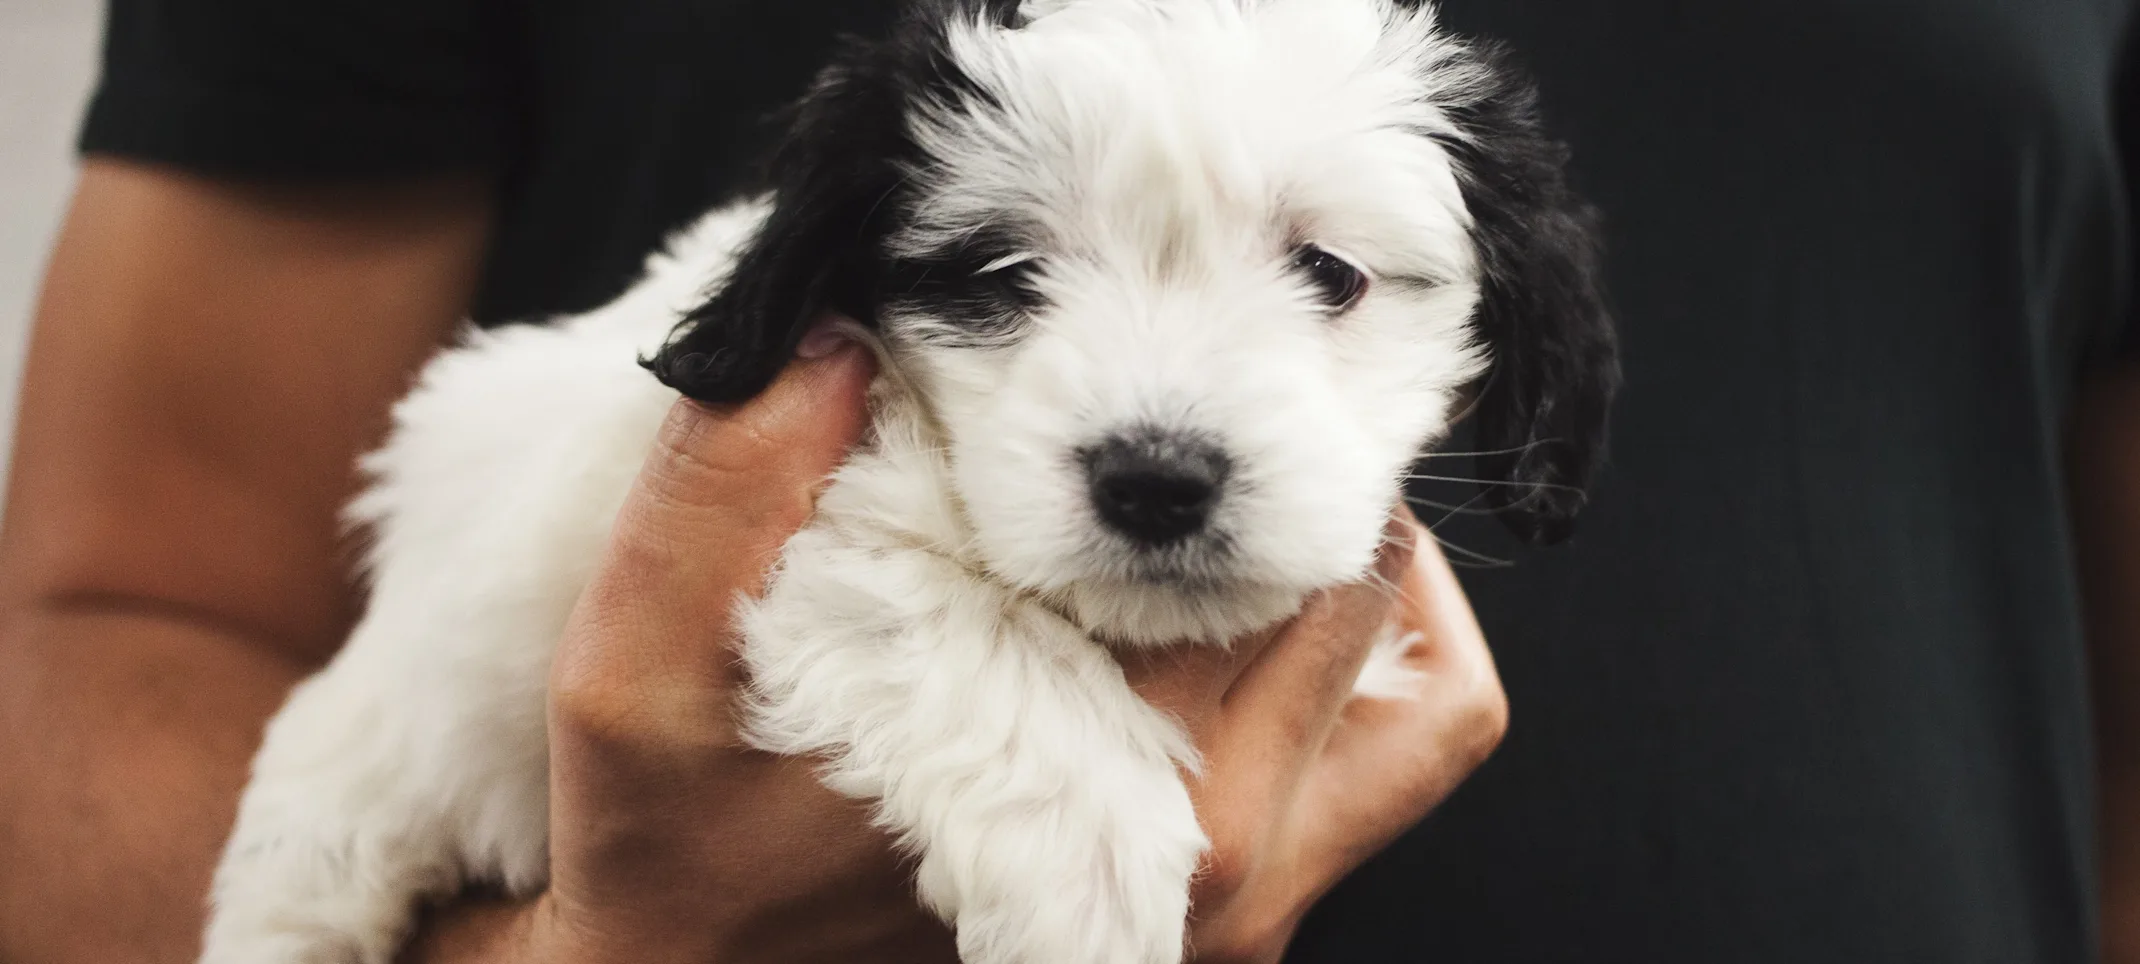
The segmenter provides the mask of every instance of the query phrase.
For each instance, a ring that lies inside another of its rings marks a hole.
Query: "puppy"
[[[1472,387],[1485,501],[1532,541],[1565,537],[1601,455],[1616,369],[1587,208],[1564,185],[1561,150],[1539,131],[1531,92],[1490,50],[1443,35],[1429,7],[1385,0],[921,0],[886,39],[850,44],[797,107],[764,196],[710,215],[650,263],[644,280],[609,307],[552,325],[476,333],[431,364],[366,468],[374,481],[349,514],[372,532],[370,610],[332,665],[298,689],[270,726],[214,889],[208,964],[387,963],[420,901],[480,879],[526,894],[546,882],[545,683],[555,641],[665,412],[679,393],[713,403],[750,399],[784,366],[810,319],[832,309],[862,320],[885,356],[870,441],[840,471],[759,601],[741,605],[749,739],[764,750],[821,758],[825,785],[862,800],[913,849],[919,898],[951,924],[970,964],[1174,964],[1182,959],[1190,879],[1207,844],[1181,776],[1196,758],[1180,727],[1128,689],[1111,651],[1163,645],[1217,645],[1290,616],[1309,595],[1367,572],[1410,464],[1444,432]]]

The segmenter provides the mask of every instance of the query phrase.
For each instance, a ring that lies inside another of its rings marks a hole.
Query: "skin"
[[[227,184],[107,160],[88,163],[49,270],[30,351],[0,552],[0,887],[0,961],[190,961],[197,947],[202,898],[263,723],[291,686],[335,651],[357,607],[335,510],[356,489],[349,459],[383,435],[387,402],[453,325],[472,293],[488,217],[477,182],[297,191]]]
[[[2070,447],[2074,535],[2082,567],[2095,693],[2097,726],[2104,959],[2107,964],[2140,964],[2140,706],[2131,694],[2140,693],[2140,553],[2140,363],[2128,362],[2123,368],[2103,374],[2086,387],[2077,406]]]
[[[0,960],[189,962],[197,951],[206,888],[262,725],[292,685],[332,656],[360,606],[334,513],[356,489],[352,460],[383,436],[387,408],[468,307],[489,225],[485,186],[476,180],[304,190],[221,182],[103,158],[88,162],[39,306],[0,552],[0,731],[0,903]],[[757,401],[722,410],[679,404],[636,486],[593,584],[579,602],[553,672],[553,885],[532,901],[466,898],[431,913],[405,956],[412,961],[949,961],[948,934],[915,905],[898,856],[857,805],[817,786],[807,762],[766,756],[740,746],[728,710],[734,690],[727,602],[762,587],[764,566],[808,516],[817,487],[863,430],[867,353],[833,344],[829,355],[799,360]],[[1274,961],[1312,900],[1446,796],[1500,741],[1508,709],[1482,638],[1448,568],[1409,520],[1397,522],[1376,585],[1334,589],[1284,628],[1228,649],[1181,650],[1124,667],[1144,695],[1184,719],[1207,760],[1192,789],[1215,848],[1196,890],[1191,939],[1199,962]],[[1345,696],[1374,629],[1394,613],[1430,638],[1413,656],[1424,677],[1417,700],[1360,705]]]

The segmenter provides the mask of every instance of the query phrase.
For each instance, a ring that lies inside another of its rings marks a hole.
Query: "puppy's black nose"
[[[1226,454],[1215,445],[1192,435],[1141,430],[1114,436],[1085,451],[1091,497],[1102,522],[1139,545],[1162,548],[1204,530],[1231,468]]]

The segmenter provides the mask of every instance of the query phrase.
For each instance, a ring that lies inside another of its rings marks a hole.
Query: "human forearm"
[[[335,652],[356,605],[337,509],[355,488],[354,458],[384,430],[388,408],[418,364],[462,316],[475,280],[488,218],[483,185],[467,177],[401,185],[253,185],[95,157],[88,161],[44,285],[29,353],[0,545],[0,961],[42,964],[190,961],[197,948],[208,882],[264,722],[300,675]]]
[[[0,744],[0,960],[56,964],[192,964],[198,953],[208,887],[265,721],[310,666],[278,655],[276,646],[140,600],[104,599],[27,605],[0,629]],[[532,964],[524,934],[531,915],[517,902],[470,897],[431,914],[401,964]]]
[[[262,725],[304,668],[225,628],[141,602],[114,599],[25,601],[10,612],[0,632],[0,764],[0,960],[60,964],[190,962],[197,952],[208,882]]]
[[[2084,582],[2096,701],[2104,951],[2106,964],[2140,964],[2140,365],[2099,379],[2081,399],[2074,428],[2072,465],[2074,528]]]
[[[2140,829],[2131,825],[2140,821],[2140,776],[2128,765],[2121,774],[2103,773],[2099,801],[2104,812],[2102,866],[2102,934],[2105,964],[2133,964],[2140,961]]]

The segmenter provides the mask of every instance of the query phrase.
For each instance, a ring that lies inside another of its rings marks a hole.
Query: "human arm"
[[[488,219],[485,187],[473,179],[302,189],[212,179],[95,157],[87,161],[37,308],[0,549],[0,768],[0,959],[47,962],[190,961],[196,950],[207,882],[262,725],[294,682],[334,652],[357,604],[335,513],[354,488],[353,458],[383,433],[388,404],[465,311],[478,269]]]
[[[2131,361],[2095,377],[2079,398],[2071,437],[2072,523],[2081,565],[2096,708],[2104,955],[2107,964],[2140,964],[2140,362]]]

